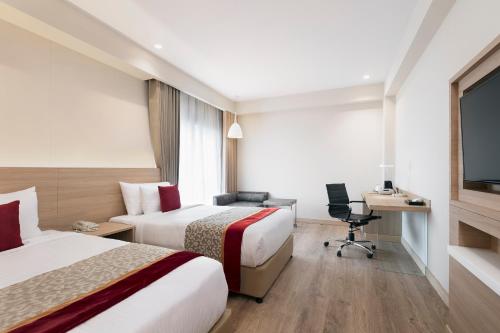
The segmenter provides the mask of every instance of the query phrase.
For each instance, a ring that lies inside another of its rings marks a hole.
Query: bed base
[[[222,315],[209,332],[210,333],[229,333],[233,332],[232,328],[231,315],[231,309],[226,308],[225,312]]]
[[[263,264],[257,267],[253,267],[241,266],[241,275],[240,290],[239,294],[241,294],[254,297],[257,303],[262,303],[263,299],[273,284],[292,256],[293,252],[293,235],[290,235],[277,252]]]

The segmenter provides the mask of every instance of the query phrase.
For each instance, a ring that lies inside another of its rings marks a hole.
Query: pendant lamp
[[[227,136],[228,138],[239,139],[243,138],[243,135],[242,130],[240,126],[237,122],[237,116],[235,113],[234,121],[230,128],[229,129]]]

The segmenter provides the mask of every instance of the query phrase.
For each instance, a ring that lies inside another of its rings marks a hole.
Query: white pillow
[[[18,200],[20,201],[19,216],[21,236],[23,240],[36,236],[42,232],[38,226],[39,222],[37,196],[35,187],[32,187],[25,190],[3,194],[0,194],[0,204],[6,204]]]
[[[140,186],[142,210],[144,214],[148,214],[161,211],[161,205],[159,193],[158,186],[169,186],[169,183],[161,183],[163,184],[147,185],[142,185]]]
[[[143,210],[141,200],[141,195],[140,186],[166,186],[171,185],[167,182],[151,183],[130,183],[120,182],[120,185],[124,202],[127,210],[128,215],[139,215],[143,213]]]

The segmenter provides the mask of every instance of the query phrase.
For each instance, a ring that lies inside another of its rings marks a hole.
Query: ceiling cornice
[[[374,84],[335,89],[283,96],[238,102],[236,104],[236,110],[238,114],[244,114],[282,111],[299,110],[323,109],[336,110],[352,110],[381,108],[383,99],[384,89],[384,83]]]

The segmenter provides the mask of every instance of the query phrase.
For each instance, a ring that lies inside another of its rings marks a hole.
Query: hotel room
[[[221,0],[0,0],[0,277],[0,332],[173,332],[177,333],[280,332],[500,332],[500,29],[499,0],[299,0],[243,1]]]

